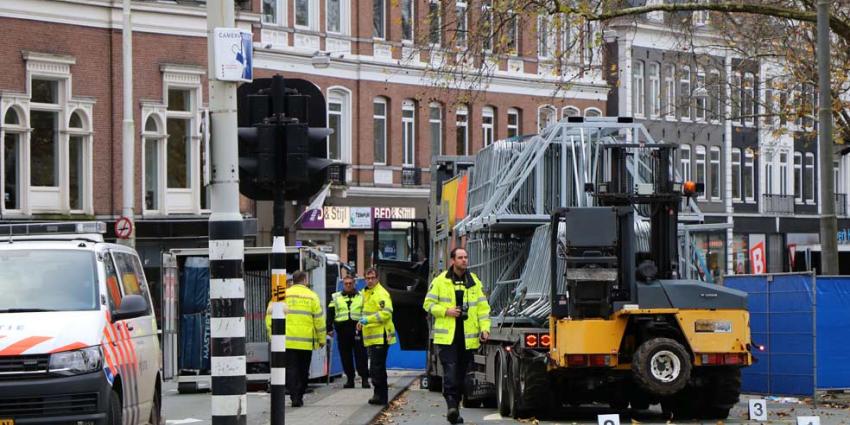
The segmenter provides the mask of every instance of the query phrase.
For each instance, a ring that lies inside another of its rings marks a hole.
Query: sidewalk
[[[372,389],[359,389],[360,380],[357,378],[358,387],[353,389],[343,389],[344,379],[338,378],[329,385],[322,383],[310,383],[311,392],[304,395],[304,407],[292,408],[288,396],[286,402],[285,421],[286,425],[368,425],[383,411],[380,406],[369,405],[367,401],[372,395]],[[174,383],[166,383],[164,390],[163,408],[167,425],[191,424],[196,425],[210,424],[210,392],[198,394],[178,394]],[[248,425],[270,425],[270,395],[265,392],[248,392]],[[390,400],[394,399],[421,376],[422,371],[390,370],[388,374],[389,392]]]

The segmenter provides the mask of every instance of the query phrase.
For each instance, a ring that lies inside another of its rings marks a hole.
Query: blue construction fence
[[[426,351],[411,351],[401,350],[397,341],[395,344],[391,345],[388,351],[387,364],[387,369],[410,369],[412,370],[425,369],[426,361]],[[334,374],[342,373],[342,364],[338,349],[336,349],[338,342],[335,335],[334,345],[334,349],[331,355],[331,373]],[[358,291],[365,288],[365,279],[359,278],[355,280],[355,284]],[[342,279],[337,281],[337,291],[342,291]]]
[[[816,276],[810,273],[725,276],[724,286],[744,291],[748,294],[748,304],[752,341],[756,344],[764,346],[764,351],[754,350],[755,364],[743,370],[743,391],[747,393],[795,396],[811,396],[818,390],[850,389],[850,276]]]

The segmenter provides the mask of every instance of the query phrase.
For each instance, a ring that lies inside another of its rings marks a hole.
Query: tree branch
[[[816,23],[817,17],[815,12],[792,9],[770,5],[724,2],[722,3],[670,3],[624,8],[596,14],[585,9],[570,8],[572,12],[581,15],[591,21],[604,21],[620,17],[637,15],[654,11],[673,12],[698,11],[715,11],[719,12],[753,14]],[[830,27],[834,33],[845,40],[850,41],[850,23],[834,15],[830,15]]]

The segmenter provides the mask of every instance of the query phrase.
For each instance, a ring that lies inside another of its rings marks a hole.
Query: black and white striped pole
[[[271,379],[271,425],[283,425],[285,421],[285,385],[286,363],[285,359],[286,351],[286,338],[285,305],[281,297],[277,294],[273,294],[271,317],[271,350],[270,357]],[[273,288],[278,292],[278,283],[282,283],[285,289],[286,273],[284,255],[284,236],[275,236],[272,251],[272,264]]]
[[[234,0],[208,0],[207,5],[208,18],[209,86],[210,132],[213,136],[210,145],[211,160],[210,179],[212,213],[209,220],[210,296],[211,306],[210,334],[211,364],[211,425],[243,425],[247,424],[246,363],[245,292],[243,277],[244,244],[243,239],[243,224],[239,206],[239,182],[236,83],[217,79],[214,42],[215,28],[233,28],[235,24]]]

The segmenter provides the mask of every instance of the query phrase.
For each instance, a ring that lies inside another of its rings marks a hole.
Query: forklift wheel
[[[690,357],[685,348],[677,341],[667,338],[655,338],[644,341],[635,352],[633,358],[632,369],[636,382],[651,394],[662,396],[669,396],[682,390],[686,385],[690,377],[692,367]]]

